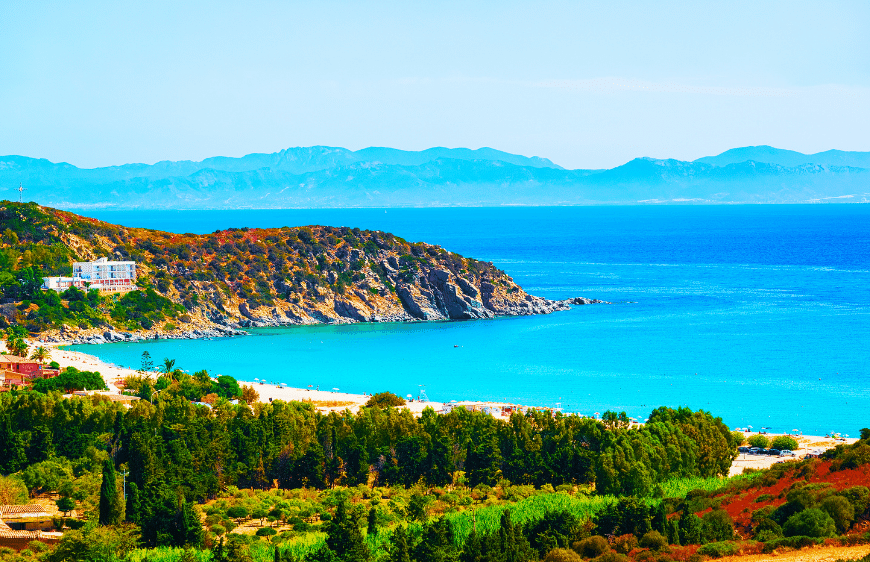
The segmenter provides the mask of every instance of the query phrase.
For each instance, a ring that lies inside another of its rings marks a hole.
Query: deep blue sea
[[[699,206],[293,210],[267,211],[93,212],[89,215],[118,224],[200,234],[228,227],[270,227],[321,224],[390,231],[410,241],[424,241],[497,264],[529,292],[551,298],[584,296],[613,302],[542,316],[459,322],[298,327],[252,330],[252,336],[208,341],[171,341],[79,347],[117,365],[137,366],[144,349],[157,359],[172,357],[186,370],[202,369],[251,381],[255,377],[302,387],[310,384],[352,392],[390,391],[416,395],[423,384],[431,400],[490,399],[562,408],[585,414],[616,410],[644,420],[653,407],[685,405],[710,411],[732,426],[770,427],[774,431],[797,429],[812,435],[834,431],[855,435],[870,422],[870,205]]]

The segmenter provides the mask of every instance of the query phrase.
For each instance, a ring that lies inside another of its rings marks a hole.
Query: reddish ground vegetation
[[[778,507],[786,502],[785,495],[797,482],[803,482],[807,484],[820,483],[830,484],[830,489],[839,491],[855,486],[870,486],[870,465],[863,465],[856,468],[830,472],[832,461],[815,461],[807,464],[796,464],[772,485],[764,486],[762,480],[758,481],[758,485],[749,488],[715,496],[714,499],[723,499],[720,508],[724,510],[732,517],[739,533],[741,527],[748,530],[751,524],[752,513],[767,506]],[[760,496],[772,496],[762,501],[757,501]],[[701,516],[710,509],[696,514]]]

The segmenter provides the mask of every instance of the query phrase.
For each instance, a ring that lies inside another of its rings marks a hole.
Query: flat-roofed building
[[[89,262],[73,262],[73,277],[48,277],[44,278],[43,288],[62,292],[73,286],[82,289],[87,287],[106,292],[121,292],[135,289],[136,273],[136,261],[110,261],[105,257]]]

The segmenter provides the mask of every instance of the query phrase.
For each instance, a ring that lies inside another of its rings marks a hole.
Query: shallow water
[[[208,232],[231,226],[273,226],[323,224],[387,230],[412,241],[423,240],[469,256],[492,261],[531,293],[552,298],[584,296],[608,300],[615,304],[575,307],[571,311],[542,316],[463,322],[301,327],[253,330],[251,337],[206,341],[170,341],[78,347],[116,364],[136,366],[146,348],[154,358],[173,357],[185,369],[204,369],[250,381],[255,377],[301,387],[310,384],[352,392],[390,391],[416,395],[423,384],[431,400],[480,398],[561,407],[586,414],[616,409],[643,420],[653,407],[682,405],[709,410],[733,426],[771,427],[773,431],[796,428],[811,434],[835,431],[853,434],[870,423],[870,397],[867,352],[870,342],[870,206],[825,205],[819,206],[611,207],[444,209],[134,212],[95,212],[90,215],[121,224],[184,232]]]

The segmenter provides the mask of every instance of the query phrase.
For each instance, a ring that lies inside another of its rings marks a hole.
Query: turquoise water
[[[711,411],[732,426],[771,427],[773,431],[797,428],[807,433],[843,432],[853,435],[870,423],[870,398],[867,351],[870,346],[870,206],[601,207],[470,209],[441,209],[136,212],[93,212],[92,216],[120,224],[186,232],[207,232],[231,226],[272,226],[322,224],[388,230],[411,241],[424,240],[470,256],[493,261],[531,293],[553,298],[584,296],[612,301],[611,305],[582,306],[552,315],[465,322],[299,327],[253,330],[251,337],[206,341],[170,341],[78,347],[113,363],[136,366],[144,349],[156,358],[171,357],[188,370],[203,368],[249,381],[256,377],[302,387],[309,384],[351,392],[389,391],[415,395],[423,384],[431,400],[490,399],[564,408],[586,414],[616,409],[643,420],[656,405],[686,405]]]

